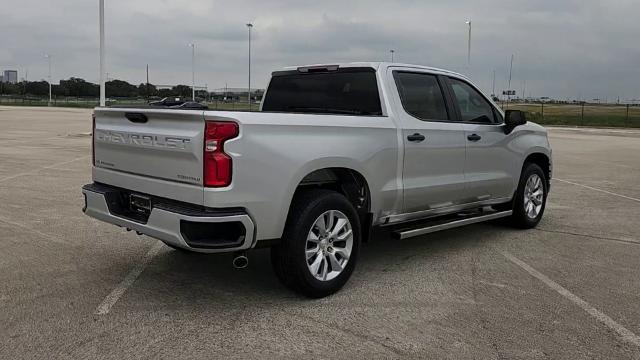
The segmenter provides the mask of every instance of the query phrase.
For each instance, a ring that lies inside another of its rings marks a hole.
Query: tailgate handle
[[[146,115],[142,113],[137,113],[127,112],[126,114],[125,112],[125,117],[130,121],[136,123],[145,123],[149,120],[148,119]]]

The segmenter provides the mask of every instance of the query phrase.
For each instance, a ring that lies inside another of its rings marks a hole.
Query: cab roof
[[[451,75],[465,79],[469,79],[466,76],[459,73],[439,68],[420,65],[393,62],[351,62],[347,63],[336,63],[314,64],[295,66],[290,66],[282,68],[280,71],[299,71],[304,72],[309,69],[333,68],[334,69],[340,68],[369,67],[379,71],[392,67],[424,70],[435,73]]]

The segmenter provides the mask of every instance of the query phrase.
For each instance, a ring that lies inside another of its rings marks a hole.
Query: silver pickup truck
[[[311,297],[327,296],[343,287],[356,266],[361,243],[369,239],[373,231],[384,227],[398,239],[502,217],[517,227],[534,228],[543,216],[552,172],[551,150],[544,127],[526,121],[521,111],[503,111],[461,74],[429,67],[389,63],[350,63],[346,64],[293,67],[274,72],[258,112],[234,112],[152,106],[145,108],[95,108],[93,128],[93,183],[83,186],[85,214],[92,217],[158,239],[176,249],[205,253],[234,252],[234,265],[241,268],[247,264],[246,250],[270,245],[274,271],[287,287]]]

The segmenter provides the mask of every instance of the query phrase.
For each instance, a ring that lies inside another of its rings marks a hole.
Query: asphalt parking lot
[[[550,129],[555,162],[553,186],[545,216],[536,230],[519,231],[494,223],[473,225],[398,242],[382,236],[364,246],[360,262],[348,285],[334,296],[318,300],[303,299],[282,287],[271,270],[267,249],[252,252],[247,270],[233,270],[230,255],[190,255],[175,251],[157,242],[83,216],[80,186],[90,182],[90,110],[0,107],[0,358],[302,358],[308,358],[569,359],[640,359],[640,131],[595,129]]]

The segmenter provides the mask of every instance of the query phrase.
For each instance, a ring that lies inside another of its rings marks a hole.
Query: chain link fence
[[[528,120],[547,125],[583,126],[604,127],[627,127],[640,128],[640,104],[594,104],[590,103],[578,104],[538,103],[525,103],[505,102],[500,104],[504,110],[511,109],[525,111]],[[256,111],[260,108],[258,102],[252,103],[250,108],[246,100],[218,100],[212,99],[203,103],[213,110],[248,111]],[[89,97],[53,97],[51,106],[91,108],[98,106],[100,99]],[[48,98],[24,96],[0,96],[0,105],[29,106],[48,106]],[[107,105],[146,105],[148,101],[144,98],[114,98],[107,101]]]
[[[208,101],[201,102],[207,106],[212,110],[244,111],[250,110],[256,112],[259,108],[259,102],[252,103],[250,107],[246,99],[224,100],[225,101],[212,99]],[[95,107],[99,105],[99,99],[92,97],[70,97],[54,96],[51,102],[51,106],[62,107],[91,108]],[[36,97],[0,96],[0,105],[17,106],[49,106],[49,98]],[[122,105],[133,106],[138,105],[143,106],[147,104],[147,98],[111,98],[107,100],[107,106]],[[160,99],[151,99],[153,101]]]
[[[636,104],[592,104],[588,103],[580,104],[532,103],[505,103],[501,104],[503,109],[507,109],[520,110],[525,112],[528,120],[547,125],[585,126],[612,127],[629,127],[640,128],[640,105]]]

